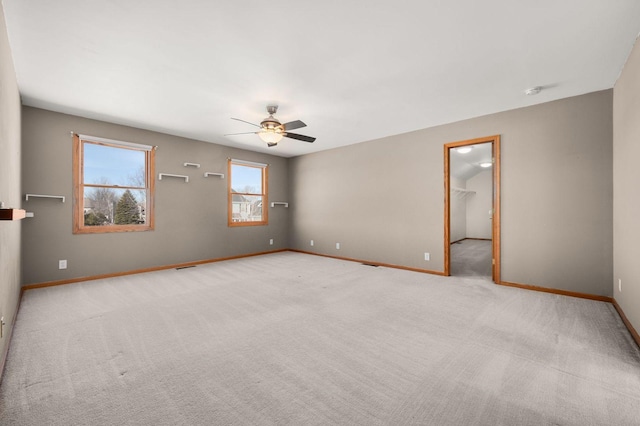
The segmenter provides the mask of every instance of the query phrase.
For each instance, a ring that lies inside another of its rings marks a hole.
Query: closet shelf
[[[461,188],[452,187],[451,189],[451,193],[456,195],[461,198],[465,198],[471,195],[477,194],[476,193],[476,191],[473,191]]]
[[[476,193],[476,191],[473,191],[461,188],[452,187],[451,189],[453,192],[464,193]]]

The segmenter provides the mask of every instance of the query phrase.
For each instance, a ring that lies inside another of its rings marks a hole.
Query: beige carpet
[[[610,304],[498,286],[477,278],[447,278],[288,252],[186,268],[28,291],[24,295],[0,391],[0,425],[580,425],[640,425],[640,352]]]

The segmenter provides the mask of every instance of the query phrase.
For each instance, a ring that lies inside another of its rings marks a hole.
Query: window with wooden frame
[[[154,176],[155,148],[150,146],[90,136],[73,134],[73,162],[74,184],[73,233],[98,233],[143,231],[154,230]]]
[[[247,226],[268,225],[268,214],[267,205],[268,192],[267,187],[268,165],[264,164],[234,159],[230,159],[228,163],[228,222],[229,226]]]

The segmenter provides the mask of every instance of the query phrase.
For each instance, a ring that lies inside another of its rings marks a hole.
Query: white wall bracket
[[[222,173],[209,172],[205,172],[204,175],[205,178],[211,176],[216,176],[222,178],[220,179],[224,179],[224,176],[226,176]]]
[[[189,177],[184,175],[171,174],[167,173],[159,173],[158,178],[158,180],[162,180],[163,177],[169,177],[180,178],[185,180],[185,184],[189,182]]]
[[[30,196],[32,198],[45,198],[60,199],[64,204],[65,200],[65,196],[52,195],[32,194],[25,194],[25,201],[29,201]]]
[[[286,208],[290,207],[288,202],[272,202],[271,205],[272,208],[276,206],[277,205],[282,205]]]

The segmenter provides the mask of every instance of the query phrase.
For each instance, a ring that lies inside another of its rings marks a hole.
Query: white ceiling
[[[356,0],[342,1],[247,0],[243,1],[171,0],[2,0],[23,104],[286,157],[304,154],[613,87],[640,29],[640,0],[456,0]],[[294,132],[317,137],[313,144],[287,139],[270,149],[255,135],[227,136],[223,134],[254,130],[252,126],[229,119],[234,116],[257,124],[265,116],[268,102],[281,105],[276,117],[284,122],[300,119],[309,126]],[[524,96],[524,89],[539,85],[545,88],[538,96]]]
[[[471,145],[471,151],[466,153],[461,153],[456,149],[450,149],[450,172],[451,176],[459,179],[465,181],[485,170],[492,170],[479,166],[483,163],[492,163],[492,143],[483,143],[479,144]]]

